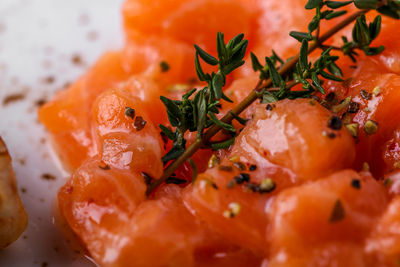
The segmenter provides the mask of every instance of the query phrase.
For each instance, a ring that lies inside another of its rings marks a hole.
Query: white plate
[[[50,99],[55,92],[62,89],[65,84],[72,82],[88,68],[104,51],[121,47],[122,43],[121,15],[120,11],[123,0],[0,0],[0,134],[4,139],[12,156],[21,196],[29,216],[29,226],[19,240],[6,249],[0,251],[0,266],[94,266],[83,255],[72,250],[63,237],[55,218],[55,199],[58,188],[65,183],[67,175],[61,171],[51,154],[44,129],[37,121],[37,101]],[[55,180],[42,179],[42,175],[47,173],[55,176]],[[5,99],[10,99],[12,95],[15,100],[4,104]]]

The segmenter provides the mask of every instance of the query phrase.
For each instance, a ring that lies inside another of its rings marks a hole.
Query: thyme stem
[[[201,138],[197,138],[185,151],[182,155],[166,168],[161,178],[155,181],[148,186],[146,193],[148,195],[171,176],[179,166],[185,162],[198,150],[206,146],[210,139],[222,129],[219,125],[214,124],[210,129],[205,132]],[[234,118],[231,114],[231,112],[238,115],[251,105],[255,101],[259,98],[259,92],[266,88],[269,88],[272,84],[271,78],[266,80],[260,80],[252,92],[234,108],[220,120],[225,123],[230,123]],[[333,27],[311,44],[308,50],[308,54],[309,54],[322,45],[325,41],[348,25],[362,15],[368,12],[370,10],[361,10],[352,14],[338,24]],[[283,76],[292,70],[299,60],[299,52],[296,56],[282,66],[279,70],[279,74]]]

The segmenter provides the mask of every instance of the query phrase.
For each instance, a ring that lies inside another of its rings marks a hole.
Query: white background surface
[[[55,199],[57,190],[65,181],[67,175],[59,169],[51,154],[44,129],[37,121],[37,100],[49,100],[55,92],[62,89],[66,84],[72,82],[90,66],[103,51],[111,49],[118,49],[122,43],[121,17],[120,11],[123,0],[0,0],[0,134],[5,141],[13,158],[13,162],[22,199],[29,216],[29,226],[20,239],[5,250],[0,251],[0,266],[93,266],[80,252],[73,251],[62,236],[56,217]],[[24,98],[4,105],[3,100],[12,94],[22,94]],[[56,180],[46,180],[41,177],[45,172],[55,176]],[[82,59],[82,63],[73,62],[73,58],[78,56]]]

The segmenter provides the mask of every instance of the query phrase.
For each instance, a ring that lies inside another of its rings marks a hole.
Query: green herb
[[[232,101],[223,93],[222,88],[225,86],[226,76],[234,70],[244,64],[243,60],[247,47],[248,41],[243,39],[245,35],[241,34],[235,37],[225,45],[223,33],[217,33],[217,44],[218,58],[211,55],[198,46],[194,45],[196,51],[195,60],[196,73],[199,79],[207,83],[207,86],[198,91],[194,89],[183,95],[182,100],[172,100],[162,96],[160,99],[165,105],[171,126],[176,127],[175,133],[170,130],[165,126],[160,125],[160,129],[167,137],[173,141],[173,147],[163,158],[164,163],[176,159],[184,153],[186,145],[186,141],[183,135],[187,132],[193,132],[197,131],[198,138],[201,138],[203,131],[213,125],[217,125],[235,134],[236,130],[231,124],[220,121],[216,116],[219,112],[218,108],[221,100]],[[200,59],[211,66],[218,66],[218,72],[205,73],[202,68]],[[233,142],[233,138],[220,143],[211,145],[213,149],[219,149],[229,147]],[[237,116],[236,120],[245,124],[245,120]]]
[[[243,34],[239,34],[225,45],[223,33],[217,33],[217,57],[212,56],[196,45],[195,66],[197,75],[200,80],[206,82],[207,86],[198,91],[194,89],[183,96],[181,100],[173,100],[163,97],[161,99],[166,107],[168,116],[171,126],[175,128],[175,133],[166,127],[160,125],[162,132],[173,141],[173,148],[162,158],[165,163],[176,158],[165,170],[162,177],[154,182],[148,187],[147,194],[149,194],[169,177],[182,164],[200,148],[209,147],[209,140],[222,129],[232,132],[236,131],[231,123],[244,110],[259,98],[264,103],[271,103],[283,99],[310,98],[317,92],[324,94],[323,79],[341,81],[342,71],[336,64],[338,57],[330,55],[331,50],[337,50],[355,60],[359,49],[367,55],[372,55],[382,52],[384,47],[370,47],[371,43],[379,35],[381,24],[381,17],[377,16],[372,23],[367,24],[364,14],[371,9],[375,9],[382,14],[396,18],[400,17],[400,4],[398,0],[381,1],[377,0],[334,1],[314,0],[309,0],[306,5],[306,9],[315,9],[315,15],[308,26],[308,32],[291,32],[290,35],[302,43],[299,54],[285,61],[280,58],[274,51],[270,57],[266,57],[263,66],[255,55],[251,54],[252,65],[254,70],[260,72],[260,80],[252,92],[230,112],[220,119],[215,115],[219,113],[218,108],[222,100],[231,101],[222,91],[227,75],[242,65],[247,46],[247,42]],[[344,16],[345,12],[337,9],[352,3],[361,10],[350,15],[320,36],[320,21]],[[356,19],[351,42],[343,36],[343,47],[330,47],[323,45],[326,40],[348,25]],[[188,131],[192,132],[197,131],[197,138],[186,150],[186,141],[183,135]],[[318,48],[324,49],[320,57],[313,63],[308,61],[308,54]],[[218,67],[218,71],[204,74],[200,60],[212,66]],[[230,145],[234,137],[218,147],[214,145],[214,149],[223,148]],[[302,90],[291,91],[297,84],[302,84]],[[328,137],[334,138],[335,134],[331,133]]]

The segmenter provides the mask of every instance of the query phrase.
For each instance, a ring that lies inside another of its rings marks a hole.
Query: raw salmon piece
[[[365,247],[366,252],[369,253],[378,263],[374,266],[397,266],[399,261],[400,249],[400,236],[399,232],[400,222],[400,216],[399,212],[400,208],[400,197],[397,196],[391,201],[383,215],[375,226],[373,231],[370,236],[367,240]]]
[[[126,31],[129,38],[133,34],[134,38],[138,32],[144,35],[152,35],[172,38],[190,45],[196,44],[201,46],[207,51],[216,52],[216,43],[215,38],[218,31],[224,32],[226,41],[240,33],[245,33],[247,37],[251,39],[251,34],[252,30],[255,26],[255,19],[257,16],[257,6],[252,2],[238,0],[232,1],[222,0],[218,1],[206,0],[166,0],[157,0],[153,1],[143,0],[130,0],[125,2],[123,9],[124,21]]]
[[[386,49],[380,54],[376,56],[379,60],[388,70],[388,72],[392,72],[400,75],[400,52],[399,50],[400,46],[400,42],[399,38],[393,38],[393,36],[398,36],[400,33],[400,29],[398,26],[398,21],[393,19],[388,18],[384,18],[383,20],[381,33],[374,44],[375,46],[384,45]]]
[[[53,100],[42,106],[39,110],[39,119],[48,129],[54,142],[54,146],[62,161],[67,169],[72,170],[76,169],[87,157],[96,155],[97,151],[91,139],[91,117],[90,112],[94,101],[99,94],[129,77],[129,73],[124,69],[121,63],[123,55],[119,52],[110,52],[102,56],[96,64],[83,76],[74,84],[67,89],[60,92],[55,96]]]
[[[198,82],[194,64],[195,51],[193,44],[189,44],[177,41],[169,37],[161,38],[158,36],[138,35],[132,40],[128,40],[123,50],[124,56],[124,64],[129,68],[132,73],[144,73],[148,79],[156,83],[162,89],[160,93],[164,95],[178,90],[175,88],[181,88],[186,87],[186,90],[191,89]],[[203,63],[204,71],[210,71],[214,69]]]
[[[112,261],[126,243],[126,238],[122,226],[129,222],[134,210],[145,198],[145,191],[146,187],[141,177],[128,170],[115,169],[105,164],[96,157],[87,161],[75,172],[66,184],[60,190],[58,195],[59,209],[68,222],[70,226],[83,242],[86,246],[93,258],[100,263],[104,263]]]
[[[263,179],[270,178],[275,182],[276,186],[274,193],[303,181],[320,178],[316,175],[326,175],[352,164],[354,157],[354,142],[345,129],[332,131],[327,126],[332,113],[317,104],[311,105],[308,100],[286,100],[274,104],[273,110],[266,110],[266,105],[258,105],[253,119],[236,139],[229,156],[217,167],[208,170],[199,176],[194,185],[186,191],[184,197],[185,203],[194,214],[211,225],[226,238],[238,244],[245,244],[255,250],[266,250],[265,233],[268,223],[264,209],[270,198],[271,194],[259,194],[246,189],[246,184],[232,188],[227,188],[228,183],[241,173],[248,173],[252,183],[261,183]],[[231,203],[237,203],[242,207],[239,215],[232,219],[227,219],[223,215]],[[323,131],[335,132],[335,139],[323,135]],[[239,170],[237,166],[241,168],[239,164],[244,164],[244,169]],[[255,165],[255,170],[249,171],[251,165]]]
[[[149,108],[149,102],[143,101],[140,96],[148,93],[141,86],[137,86],[138,80],[131,80],[130,82],[133,86],[126,85],[118,89],[110,89],[99,96],[93,106],[93,127],[94,135],[98,148],[100,154],[106,163],[122,169],[126,168],[136,172],[146,172],[154,178],[160,177],[163,171],[163,166],[161,159],[163,152],[163,142],[158,130],[153,123],[148,115],[147,110],[151,111],[155,117],[162,112]],[[153,89],[147,85],[146,89]]]
[[[387,73],[386,70],[379,61],[362,56],[358,62],[356,68],[350,68],[351,65],[347,65],[344,69],[345,82],[341,84],[334,82],[328,82],[326,86],[329,92],[335,92],[339,101],[347,97],[351,96],[351,101],[356,103],[360,106],[354,114],[347,114],[350,118],[349,122],[358,124],[358,129],[357,156],[354,168],[360,170],[364,162],[368,162],[375,177],[382,177],[393,166],[386,166],[384,162],[388,160],[385,150],[389,142],[396,139],[395,132],[400,122],[399,117],[392,115],[400,112],[399,107],[396,103],[400,100],[400,94],[398,89],[400,86],[400,76],[392,73]],[[364,126],[368,119],[378,123],[377,132],[368,134],[364,130]],[[347,106],[340,113],[347,111]]]
[[[92,257],[102,266],[193,266],[197,263],[205,263],[215,266],[242,266],[247,262],[259,264],[261,258],[244,249],[232,245],[208,230],[207,226],[198,222],[186,209],[182,204],[179,187],[173,186],[166,186],[157,192],[153,199],[145,200],[145,186],[141,177],[129,171],[111,168],[105,169],[103,163],[97,159],[92,159],[80,167],[67,184],[59,192],[60,209],[70,225],[86,245]],[[224,256],[236,253],[240,253],[232,258],[237,260],[234,265],[229,265],[232,259]]]
[[[159,96],[163,94],[161,86],[154,80],[152,76],[149,76],[145,74],[139,74],[137,75],[133,75],[125,81],[118,84],[115,88],[117,89],[116,92],[121,92],[122,95],[125,95],[125,98],[129,100],[129,98],[134,97],[135,99],[135,105],[138,106],[136,114],[140,115],[141,110],[148,115],[151,120],[153,124],[158,126],[158,124],[163,123],[167,120],[167,116],[165,111],[165,107],[161,101]],[[107,105],[101,108],[107,109]]]
[[[242,185],[238,185],[232,188],[228,188],[228,184],[237,176],[241,173],[245,173],[249,174],[253,183],[258,183],[261,179],[260,173],[267,172],[261,168],[257,173],[250,173],[247,171],[240,171],[235,168],[229,160],[224,160],[220,166],[229,167],[233,170],[229,171],[222,170],[216,167],[207,171],[199,176],[193,186],[187,187],[184,196],[184,200],[185,204],[197,218],[204,221],[225,238],[236,244],[249,248],[258,253],[265,253],[267,248],[265,238],[266,229],[268,222],[264,209],[268,202],[271,194],[262,194],[253,192],[245,187],[247,183]],[[226,212],[230,212],[232,203],[240,206],[240,212],[233,218],[226,217]],[[276,177],[289,179],[287,174],[278,169],[275,169]],[[278,184],[278,187],[283,187],[283,184]],[[269,170],[270,174],[274,171]]]
[[[290,169],[300,180],[305,179],[307,180],[320,177],[341,169],[351,166],[355,155],[354,142],[348,132],[342,127],[338,130],[327,126],[334,115],[317,103],[306,99],[299,99],[295,100],[284,100],[268,106],[264,105],[259,105],[256,110],[254,116],[254,120],[243,130],[242,137],[237,140],[244,146],[251,146],[258,154],[263,156],[272,163]]]
[[[271,224],[267,236],[271,245],[272,261],[283,264],[293,261],[299,261],[305,264],[312,262],[321,262],[317,266],[334,266],[323,262],[323,258],[330,258],[330,250],[335,256],[331,261],[345,262],[342,255],[334,250],[340,250],[343,243],[353,246],[355,255],[360,254],[358,246],[362,246],[362,242],[367,236],[379,218],[387,204],[387,197],[383,187],[368,173],[357,173],[351,170],[344,170],[331,175],[326,178],[307,184],[290,188],[282,192],[274,199],[272,204],[267,210]],[[326,251],[322,250],[326,246],[331,247]],[[335,259],[337,255],[340,259]],[[294,266],[303,266],[298,264]]]

